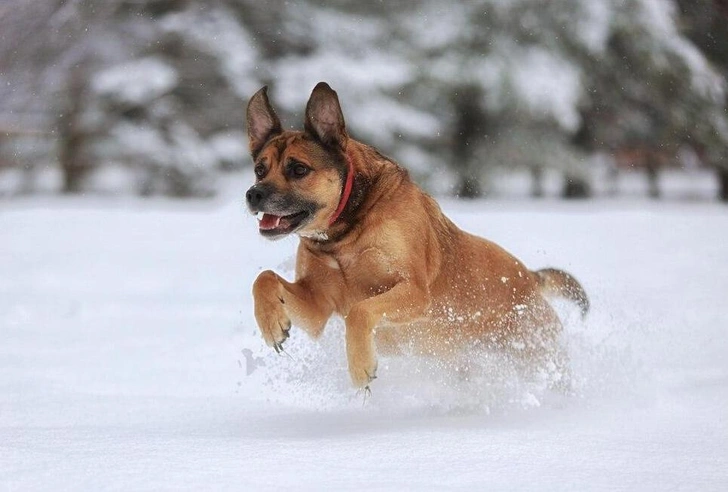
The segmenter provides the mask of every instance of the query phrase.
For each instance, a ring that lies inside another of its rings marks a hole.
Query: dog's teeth
[[[263,211],[256,213],[256,216],[257,220],[262,220],[264,215],[265,215]]]
[[[275,227],[278,227],[280,223],[281,219],[281,218],[279,215],[276,219]]]

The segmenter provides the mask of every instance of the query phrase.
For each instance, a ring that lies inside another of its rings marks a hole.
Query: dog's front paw
[[[356,388],[368,388],[370,383],[377,377],[377,363],[376,359],[373,354],[365,354],[349,355],[349,371],[352,382]]]
[[[289,336],[291,321],[284,309],[284,300],[282,296],[280,283],[273,272],[268,271],[262,273],[255,282],[253,290],[255,307],[254,309],[255,317],[266,344],[272,347],[279,353],[282,349],[282,344]]]
[[[348,366],[351,379],[356,388],[366,388],[376,377],[377,362],[372,326],[368,311],[354,306],[346,317],[346,343]]]
[[[278,352],[282,351],[282,344],[289,336],[291,325],[291,321],[282,309],[278,309],[266,311],[259,316],[255,314],[264,339],[267,345],[273,347]]]

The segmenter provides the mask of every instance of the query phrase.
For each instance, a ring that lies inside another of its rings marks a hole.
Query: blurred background
[[[578,198],[636,195],[667,199],[728,200],[728,120],[726,90],[728,71],[728,0],[500,0],[373,2],[344,0],[13,0],[0,4],[0,197],[5,200],[32,195],[215,197],[238,176],[250,174],[244,119],[246,101],[260,86],[268,84],[273,103],[286,126],[301,128],[304,104],[317,81],[327,80],[339,93],[350,134],[400,161],[430,193],[470,198],[485,196]]]

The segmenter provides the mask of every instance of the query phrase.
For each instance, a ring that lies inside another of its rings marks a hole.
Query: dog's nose
[[[260,204],[266,197],[267,193],[265,189],[258,186],[254,184],[246,193],[246,199],[249,205],[252,209],[256,209]]]

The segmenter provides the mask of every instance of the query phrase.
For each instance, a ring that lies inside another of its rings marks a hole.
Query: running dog
[[[296,261],[296,281],[290,282],[270,270],[262,272],[253,284],[254,314],[265,342],[279,352],[293,324],[316,339],[332,315],[339,314],[345,321],[346,352],[350,377],[355,386],[366,390],[376,375],[378,353],[385,355],[408,352],[448,358],[475,344],[512,351],[525,360],[542,358],[554,352],[562,324],[545,297],[560,296],[576,302],[584,316],[589,308],[588,297],[576,278],[558,268],[533,271],[496,244],[461,230],[444,215],[436,202],[413,183],[406,170],[371,147],[348,136],[338,95],[323,81],[314,88],[306,107],[303,131],[284,130],[269,101],[266,86],[253,95],[247,107],[248,134],[256,181],[246,194],[248,209],[258,217],[259,233],[272,240],[296,233],[300,239]]]

